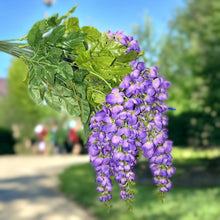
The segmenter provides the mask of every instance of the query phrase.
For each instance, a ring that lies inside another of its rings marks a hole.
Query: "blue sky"
[[[183,6],[183,0],[113,0],[109,1],[101,0],[56,0],[55,4],[49,7],[43,4],[42,0],[1,0],[0,9],[0,40],[19,38],[25,35],[35,22],[44,18],[44,14],[47,10],[49,16],[58,13],[62,15],[77,3],[79,4],[73,16],[79,17],[80,26],[89,25],[96,27],[101,32],[110,29],[111,31],[124,30],[126,34],[131,35],[131,28],[133,24],[143,24],[143,22],[145,11],[151,17],[155,30],[158,35],[167,30],[167,21],[173,17],[175,8]],[[0,52],[0,77],[7,77],[8,67],[9,67],[12,56]]]

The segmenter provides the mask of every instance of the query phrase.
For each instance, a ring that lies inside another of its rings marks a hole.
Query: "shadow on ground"
[[[192,159],[181,161],[175,162],[174,160],[174,165],[176,168],[176,172],[174,176],[172,178],[173,183],[175,186],[192,187],[212,187],[219,186],[220,184],[220,157],[216,157],[218,158],[210,159]],[[152,184],[152,175],[149,169],[149,163],[143,162],[139,162],[135,168],[136,178],[137,183],[142,184]]]
[[[46,176],[42,175],[38,175],[40,176],[27,176],[15,178],[0,180],[0,202],[10,202],[14,200],[21,199],[30,199],[30,197],[32,201],[37,199],[43,195],[44,195],[51,199],[57,197],[54,193],[54,189],[51,189],[51,187],[47,187],[42,184],[39,186],[39,182],[45,180]],[[6,189],[4,185],[8,187]],[[29,191],[28,187],[29,188],[31,189]]]

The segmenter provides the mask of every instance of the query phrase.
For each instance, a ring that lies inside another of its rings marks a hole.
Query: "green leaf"
[[[43,70],[43,74],[41,78],[45,78],[50,84],[54,84],[55,79],[56,69],[55,67],[51,66],[51,64],[48,60],[44,59],[46,60],[41,60],[44,62],[39,65],[41,66]]]
[[[98,40],[101,34],[100,33],[97,29],[91,26],[85,26],[80,29],[85,33],[87,33],[87,36],[85,40],[87,43],[90,43],[95,41]]]
[[[76,82],[82,82],[84,78],[89,72],[87,70],[83,69],[80,69],[73,72],[73,80]]]
[[[87,92],[87,99],[90,105],[94,107],[95,109],[97,105],[98,104],[94,102],[92,95],[92,92],[88,87]]]
[[[57,44],[56,43],[61,41],[63,36],[65,32],[65,27],[64,25],[60,25],[55,28],[53,30],[51,34],[44,38],[46,42],[49,42],[53,44]]]
[[[31,84],[28,88],[28,91],[30,96],[34,101],[36,104],[41,105],[43,103],[43,99],[45,91],[45,86],[41,84],[41,86],[37,87],[39,86],[31,86]]]
[[[64,24],[66,28],[66,29],[65,33],[74,32],[80,31],[79,23],[79,19],[76,17],[71,17],[67,19],[64,23]]]
[[[92,60],[89,49],[88,51],[83,52],[80,54],[78,56],[76,60],[76,63],[77,65],[88,70],[87,67],[88,69],[88,66],[92,64]]]
[[[32,55],[32,60],[40,60],[38,59],[42,60],[42,58],[43,58],[48,55],[46,55],[47,53],[47,47],[46,47],[44,39],[41,39],[37,44],[35,47],[33,57]]]
[[[57,111],[60,111],[61,110],[62,102],[62,101],[58,95],[53,91],[49,90],[48,92],[48,89],[45,93],[44,97],[47,104],[52,108]]]
[[[67,112],[74,117],[80,116],[80,110],[78,104],[78,102],[72,97],[67,97],[69,98],[65,98],[64,101]]]
[[[32,66],[31,64],[31,67],[29,71],[29,84],[30,84],[34,85],[39,86],[42,80],[41,81],[41,77],[42,77],[44,72],[42,68],[38,65],[33,64]]]
[[[62,44],[59,45],[65,49],[71,49],[71,51],[74,47],[79,45],[83,43],[86,37],[86,33],[84,33],[80,31],[76,32],[70,32],[66,35],[64,37],[62,41]]]
[[[30,30],[27,35],[27,40],[29,45],[32,46],[36,46],[41,39],[43,34],[48,32],[49,31],[53,28],[57,26],[61,23],[63,19],[65,19],[72,14],[75,10],[77,6],[76,4],[75,6],[64,15],[59,18],[58,19],[58,14],[54,15],[53,16],[43,20],[36,22]]]
[[[68,17],[73,13],[74,13],[75,9],[77,8],[78,4],[77,4],[65,14],[58,19],[59,22],[63,22],[61,21],[65,19]]]
[[[136,51],[131,51],[131,52],[123,54],[116,59],[116,62],[124,63],[128,63],[134,60],[137,56],[138,55]]]
[[[126,76],[124,75],[130,74],[133,70],[131,66],[129,65],[122,66],[116,65],[118,66],[113,66],[113,67],[106,70],[106,72],[108,72],[112,75],[117,75],[121,77]]]
[[[61,85],[57,83],[54,85],[54,88],[58,94],[62,95],[64,97],[70,97],[74,95],[73,91],[65,86],[63,85]]]
[[[60,60],[63,54],[63,53],[62,49],[54,47],[50,48],[48,52],[48,56],[47,58],[50,62],[54,64],[58,64],[58,63]]]
[[[84,143],[85,145],[87,141],[90,134],[89,123],[90,125],[90,119],[89,121],[90,117],[85,124],[84,122],[83,124],[84,138]]]
[[[102,67],[104,67],[102,68],[108,67],[112,64],[115,58],[113,57],[102,56],[100,57],[95,57],[93,58],[93,62],[97,63],[95,64]]]
[[[73,77],[73,70],[70,64],[71,63],[65,62],[67,61],[63,61],[61,62],[60,62],[57,68],[57,73],[59,74],[66,79],[72,79]]]
[[[111,41],[105,33],[102,33],[98,41],[96,42],[92,42],[90,45],[92,54],[93,54],[97,56],[109,56],[117,58],[118,57],[124,53],[127,49],[124,45],[120,44],[120,43],[113,40]]]
[[[84,43],[81,44],[76,46],[75,46],[71,52],[71,53],[75,54],[79,54],[85,51],[86,51],[86,49]]]
[[[54,15],[53,15],[50,17],[46,19],[46,22],[49,28],[50,26],[51,28],[57,26],[60,22],[58,20],[58,13]]]
[[[90,115],[90,107],[88,101],[86,99],[82,99],[80,103],[81,103],[81,117],[82,123],[86,123],[87,122]]]
[[[128,74],[132,72],[132,67],[128,65],[123,65],[125,66],[118,65],[107,67],[104,68],[99,66],[100,65],[93,64],[92,69],[93,67],[93,72],[94,72],[99,75],[106,80],[111,80],[111,81],[115,79],[115,76],[119,82],[123,77]]]
[[[103,54],[112,55],[110,56],[117,57],[123,54],[127,49],[126,47],[118,42],[114,41],[110,41],[112,42],[108,42],[102,51]]]
[[[105,103],[106,101],[105,96],[106,98],[106,95],[102,93],[97,92],[93,92],[92,95],[93,101],[96,103],[100,104],[101,103]]]
[[[87,69],[85,70],[91,71],[93,70],[93,66],[99,66],[103,68],[106,68],[110,66],[113,62],[115,58],[113,57],[104,56],[96,57],[91,57],[90,51],[85,51],[78,55],[77,59],[76,60],[76,64],[82,68]]]
[[[41,28],[42,29],[46,28],[46,24],[45,20],[41,20],[41,21],[36,22],[33,26],[28,33],[27,38],[28,44],[32,46],[38,45],[37,44],[42,38],[43,33],[41,32]]]
[[[86,85],[84,83],[80,82],[76,83],[75,83],[77,94],[80,94],[82,99],[86,99]]]

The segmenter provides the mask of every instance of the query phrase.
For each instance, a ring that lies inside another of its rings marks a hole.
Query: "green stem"
[[[91,87],[90,89],[99,93],[102,94],[106,95],[107,94],[99,90],[97,90]]]
[[[22,43],[13,43],[6,40],[7,41],[0,41],[0,51],[4,52],[17,57],[20,58],[22,56],[27,58],[28,60],[31,56],[32,58],[33,53],[32,49],[27,47],[27,45]],[[22,46],[26,45],[25,46],[25,47]],[[21,48],[22,47],[24,48]]]
[[[20,41],[22,41],[26,39],[27,37],[27,33],[26,35],[18,39]]]

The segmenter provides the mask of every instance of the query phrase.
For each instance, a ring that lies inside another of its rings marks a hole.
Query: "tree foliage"
[[[173,86],[169,90],[169,96],[168,105],[178,108],[174,114],[181,116],[183,114],[189,116],[188,121],[190,128],[192,132],[189,136],[194,137],[201,141],[195,141],[199,146],[203,141],[207,146],[210,141],[215,144],[217,135],[213,136],[219,128],[220,120],[219,114],[220,110],[220,89],[219,85],[220,73],[220,64],[219,60],[220,54],[220,2],[216,0],[209,1],[205,0],[186,0],[184,7],[177,9],[175,15],[170,22],[169,27],[169,31],[166,36],[162,36],[159,40],[162,44],[157,55],[157,61],[156,65],[158,65],[166,78],[171,81]],[[145,22],[145,28],[141,31],[137,32],[138,40],[144,45],[143,39],[149,39],[148,45],[152,45],[153,39],[149,38],[149,33],[151,29],[149,22]],[[182,120],[176,120],[176,124],[174,130],[170,129],[170,133],[182,126],[177,123]],[[194,115],[200,115],[201,118],[195,118]],[[155,54],[153,51],[152,55],[154,58]],[[200,127],[196,129],[195,126]],[[200,123],[197,123],[199,119]],[[196,130],[199,132],[195,133]]]
[[[143,28],[140,24],[136,24],[132,26],[132,32],[134,36],[138,39],[140,45],[144,52],[144,53],[143,59],[147,66],[153,65],[156,61],[158,57],[158,50],[157,52],[158,44],[158,39],[156,39],[156,35],[155,32],[150,16],[149,16],[146,11],[144,18],[144,24]]]
[[[153,32],[151,23],[148,17],[146,15],[144,29],[142,29],[138,26],[132,30],[137,36],[141,46],[143,47],[145,51],[150,51],[151,58],[157,56],[157,64],[164,75],[174,85],[170,88],[169,95],[169,104],[178,108],[177,113],[188,111],[203,111],[205,108],[217,111],[219,108],[220,93],[218,83],[220,76],[219,72],[220,66],[218,61],[220,53],[219,45],[220,26],[219,28],[220,16],[219,12],[220,8],[219,1],[217,0],[208,1],[204,0],[187,0],[185,6],[176,10],[176,14],[170,22],[169,32],[166,36],[162,35],[157,44],[160,46],[159,53],[156,53],[152,50],[155,39],[151,37]],[[152,62],[151,65],[156,64]],[[179,100],[181,97],[181,103]]]
[[[220,77],[220,65],[219,61],[220,51],[220,2],[217,0],[208,1],[204,0],[194,0],[188,1],[184,10],[179,10],[175,19],[171,24],[171,26],[173,29],[173,33],[177,32],[180,37],[185,40],[183,42],[188,50],[186,54],[189,58],[187,63],[189,63],[192,74],[196,77],[201,78],[202,84],[196,87],[195,90],[202,95],[203,101],[201,104],[203,108],[211,108],[212,111],[220,111],[220,88],[218,84]],[[181,56],[184,57],[185,53]]]
[[[13,59],[8,74],[8,95],[4,99],[4,105],[2,110],[1,110],[4,115],[4,126],[11,128],[13,124],[16,124],[20,127],[21,137],[32,137],[34,131],[33,130],[37,123],[39,123],[41,119],[50,115],[55,115],[55,112],[51,110],[45,105],[41,106],[36,105],[34,101],[30,97],[28,94],[27,86],[25,85],[24,80],[28,70],[26,66],[22,60],[17,59]]]

